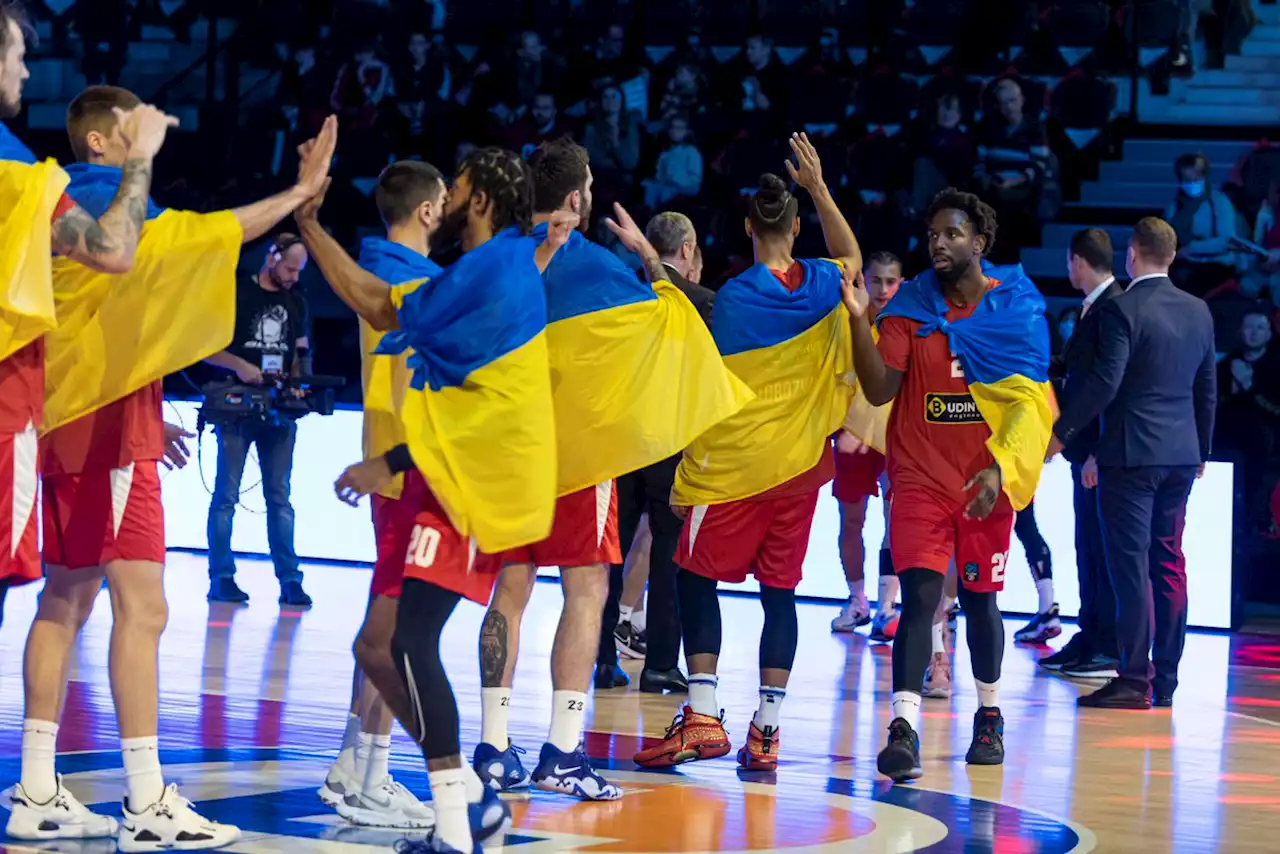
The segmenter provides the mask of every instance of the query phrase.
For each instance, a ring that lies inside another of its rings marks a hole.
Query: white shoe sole
[[[363,827],[403,829],[430,829],[436,825],[434,814],[429,817],[418,818],[409,816],[399,810],[383,811],[349,806],[344,803],[335,808],[338,815],[351,824]]]
[[[195,850],[211,850],[223,848],[239,841],[241,837],[240,830],[231,827],[228,832],[208,840],[188,841],[138,841],[123,832],[118,842],[118,851],[128,854],[143,854],[147,852],[154,852],[176,850],[182,851]]]
[[[931,688],[924,689],[922,696],[928,699],[945,700],[949,700],[951,695],[950,688]]]
[[[620,800],[624,793],[620,788],[616,797],[593,797],[583,793],[579,788],[570,784],[560,784],[552,778],[544,778],[543,780],[530,782],[532,787],[544,791],[572,796],[585,801],[611,801]]]
[[[114,820],[110,820],[110,828],[104,832],[95,832],[94,828],[79,825],[61,826],[55,831],[45,831],[23,827],[14,823],[11,818],[5,829],[6,835],[13,839],[27,841],[77,840],[86,839],[108,839],[115,836],[118,832],[118,825]]]
[[[335,792],[326,785],[322,785],[317,791],[317,796],[323,803],[331,808],[335,809],[343,803],[342,795]]]

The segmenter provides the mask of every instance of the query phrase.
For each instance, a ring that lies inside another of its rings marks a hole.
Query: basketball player
[[[365,619],[355,643],[357,666],[353,687],[353,698],[342,749],[319,792],[320,798],[350,822],[361,825],[410,828],[431,826],[434,813],[388,774],[392,705],[398,718],[412,720],[409,704],[393,660],[392,643],[408,545],[427,487],[416,467],[371,496],[376,553],[370,598]],[[367,237],[361,245],[360,267],[396,287],[435,279],[443,271],[428,255],[443,212],[446,190],[440,171],[425,162],[405,160],[384,168],[373,194],[387,237]],[[383,336],[362,319],[360,323],[364,406],[364,458],[371,461],[406,441],[399,411],[412,376],[404,357],[374,354]]]
[[[110,675],[119,725],[127,785],[119,843],[121,851],[152,851],[158,847],[217,848],[237,840],[239,830],[203,819],[179,793],[176,784],[165,785],[158,753],[158,644],[167,620],[164,580],[165,540],[158,462],[167,454],[161,382],[157,381],[42,436],[45,587],[27,641],[24,664],[26,700],[21,773],[8,826],[9,835],[27,839],[55,839],[99,835],[113,819],[88,819],[55,775],[54,750],[72,648],[107,578],[113,614]],[[92,87],[74,100],[68,109],[68,134],[79,163],[67,169],[73,177],[67,192],[92,214],[112,195],[112,182],[123,182],[129,147],[119,118],[140,106],[137,98],[122,88]],[[257,238],[323,186],[335,141],[336,122],[329,120],[310,156],[301,160],[299,182],[287,192],[232,212],[245,241]],[[214,219],[209,221],[210,240],[218,244]],[[237,258],[228,258],[228,285]],[[156,209],[144,198],[141,207]]]
[[[751,573],[758,579],[764,622],[759,644],[759,704],[736,760],[744,771],[775,770],[780,752],[780,711],[797,648],[798,626],[795,598],[820,489],[835,475],[829,436],[843,420],[854,390],[844,379],[851,366],[847,334],[848,318],[837,295],[844,278],[854,278],[862,263],[857,241],[823,181],[818,154],[802,134],[790,139],[799,167],[787,162],[788,172],[814,199],[829,252],[839,261],[794,259],[792,251],[799,224],[799,201],[777,175],[765,174],[749,204],[746,229],[753,242],[755,265],[718,289],[712,329],[728,366],[758,393],[753,402],[694,442],[681,461],[671,499],[686,517],[676,556],[680,612],[689,677],[689,701],[658,744],[637,753],[635,762],[645,768],[663,767],[726,755],[732,747],[716,697],[718,661],[722,637],[718,582],[741,583]]]
[[[979,700],[967,762],[992,766],[1003,762],[1003,720],[997,703],[1004,641],[1003,626],[996,601],[1012,532],[1015,511],[1005,491],[1005,472],[992,456],[996,448],[1010,461],[1006,447],[1033,448],[1035,441],[1013,432],[1050,417],[1049,406],[1012,411],[995,436],[976,405],[968,377],[987,382],[974,371],[974,350],[981,347],[983,359],[1047,367],[1048,350],[1042,300],[1020,268],[1006,268],[1011,282],[989,280],[981,260],[993,245],[996,228],[995,212],[975,196],[949,189],[936,196],[926,218],[933,269],[902,288],[896,300],[879,314],[879,342],[872,337],[865,292],[848,288],[845,301],[853,317],[856,372],[871,404],[895,401],[888,428],[888,468],[894,495],[890,521],[894,561],[902,587],[902,619],[893,649],[893,710],[888,744],[877,759],[880,772],[898,782],[921,776],[918,727],[921,689],[930,655],[930,634],[950,560],[963,569],[957,594],[967,618],[967,635]],[[1005,293],[1001,302],[987,297],[995,288]],[[1039,463],[1026,466],[1038,479]],[[986,321],[995,311],[1001,313],[999,320]],[[1000,348],[1021,348],[1022,352],[1002,352]]]
[[[890,496],[883,455],[866,445],[846,428],[837,433],[833,495],[839,503],[841,523],[839,542],[841,559],[850,593],[849,599],[831,625],[832,632],[851,632],[872,621],[871,640],[888,642],[893,639],[897,628],[898,612],[895,606],[898,588],[889,547],[888,512]],[[876,615],[873,623],[866,597],[864,583],[865,547],[863,536],[868,500],[878,495],[882,497],[886,524],[879,554],[880,567]],[[881,252],[871,256],[864,275],[873,318],[896,293],[902,282],[902,263],[893,253]]]
[[[0,621],[7,589],[42,577],[35,510],[38,470],[37,434],[42,420],[44,393],[44,351],[40,336],[23,333],[34,324],[8,306],[8,297],[0,300],[0,412],[0,541],[7,546],[0,549]],[[48,216],[49,240],[53,252],[91,268],[114,274],[130,270],[145,214],[145,202],[150,188],[153,159],[176,120],[147,104],[131,112],[125,127],[128,149],[119,190],[105,212],[95,219],[64,193],[55,201],[44,201],[45,187],[31,184],[32,193],[40,199],[35,208]],[[23,84],[30,75],[25,63],[27,20],[19,5],[0,1],[0,120],[11,119],[20,113]],[[0,166],[7,175],[25,173],[38,183],[36,157],[0,121]],[[52,304],[52,293],[29,293],[25,290],[11,295],[19,305]],[[92,829],[108,835],[113,831],[102,818],[87,819]],[[65,187],[66,177],[55,165],[46,181]],[[19,246],[17,234],[6,234],[8,245]],[[86,815],[77,805],[70,812]],[[28,262],[47,264],[43,257]]]
[[[530,230],[533,194],[527,166],[511,152],[486,147],[464,158],[446,200],[436,236],[440,242],[460,241],[465,255],[426,287],[395,287],[356,264],[317,222],[322,196],[298,211],[297,221],[311,254],[336,293],[376,331],[398,327],[402,335],[379,348],[385,354],[393,346],[411,347],[434,365],[474,364],[492,335],[504,339],[545,316],[545,295],[538,275],[577,224],[577,217],[563,216],[549,224],[547,237],[534,253],[533,241],[520,236]],[[502,559],[477,551],[474,540],[459,533],[434,491],[442,486],[427,477],[404,558],[404,574],[393,639],[395,663],[410,704],[402,723],[420,744],[427,766],[436,822],[427,843],[402,842],[401,852],[471,852],[506,825],[511,812],[494,791],[483,785],[461,755],[456,699],[440,658],[440,634],[461,598],[488,604]],[[506,388],[489,387],[489,379],[457,381],[458,404],[468,412],[468,431],[500,435],[536,415],[551,423],[549,371],[544,358]],[[379,456],[347,468],[335,486],[340,498],[354,505],[360,496],[388,489],[396,476],[421,467],[404,443]],[[554,436],[541,436],[541,443],[516,457],[510,444],[505,455],[513,460],[506,489],[516,497],[540,492],[543,485],[527,476],[529,454],[554,455]],[[441,327],[435,297],[446,298],[450,322]],[[553,493],[554,477],[546,481],[548,510]],[[502,314],[489,310],[498,299],[504,304]],[[446,468],[467,462],[448,459]],[[479,326],[485,335],[469,334]]]

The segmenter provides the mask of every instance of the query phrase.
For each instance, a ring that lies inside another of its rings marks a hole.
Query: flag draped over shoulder
[[[58,327],[46,337],[46,404],[43,428],[45,432],[93,412],[149,384],[225,348],[232,341],[235,317],[235,273],[244,232],[233,212],[203,214],[159,209],[151,201],[130,272],[119,275],[102,274],[66,258],[54,258],[52,268]],[[119,186],[121,172],[118,168],[76,163],[66,169],[72,180],[66,192],[92,216],[99,217],[107,210]]]
[[[887,446],[887,425],[892,406],[891,402],[878,406],[872,405],[866,397],[862,384],[857,384],[854,394],[842,426],[845,430],[879,453],[884,454]],[[873,339],[878,342],[879,337],[878,330],[873,326],[871,330]]]
[[[752,396],[748,388],[728,371],[707,328],[686,296],[669,282],[644,283],[611,252],[574,232],[550,263],[544,275],[548,313],[547,335],[558,446],[558,493],[563,495],[602,483],[677,454],[711,426],[738,411]],[[547,228],[541,224],[534,232],[535,239],[544,239]]]
[[[1003,486],[1014,508],[1021,511],[1034,498],[1056,414],[1056,402],[1048,377],[1050,349],[1044,299],[1020,265],[997,267],[983,261],[985,275],[999,283],[988,291],[970,318],[947,322],[948,307],[940,283],[932,269],[902,286],[877,319],[898,316],[922,323],[918,333],[921,337],[940,331],[947,335],[951,352],[959,361],[975,403],[993,434],[987,445],[1001,470]]]
[[[393,288],[400,328],[384,336],[376,352],[391,355],[406,353],[413,376],[401,412],[412,458],[460,534],[472,537],[482,552],[494,554],[542,540],[551,532],[556,494],[556,442],[546,339],[546,302],[542,280],[534,260],[536,241],[509,229],[467,253],[424,287],[408,292]]]
[[[50,263],[51,247],[51,220],[68,181],[66,173],[52,160],[37,163],[34,158],[10,159],[11,146],[3,144],[3,135],[9,132],[0,125],[0,201],[0,361],[53,329],[57,322]],[[10,133],[9,139],[21,145]]]
[[[671,503],[682,506],[724,503],[756,495],[788,481],[818,464],[830,437],[843,423],[854,390],[849,380],[853,366],[849,316],[841,301],[841,266],[829,260],[803,260],[803,285],[790,292],[766,266],[757,264],[723,286],[717,294],[712,333],[728,368],[750,387],[756,398],[699,437],[686,451],[678,469]]]
[[[410,385],[412,373],[407,363],[407,352],[396,355],[376,355],[375,351],[384,336],[361,318],[359,322],[362,361],[363,407],[363,442],[364,460],[374,459],[406,441],[401,415],[404,399]],[[359,259],[359,266],[395,288],[403,296],[442,273],[442,268],[427,257],[409,248],[380,237],[368,237],[362,241]],[[399,498],[403,489],[403,476],[397,475],[392,484],[379,491],[385,498]]]

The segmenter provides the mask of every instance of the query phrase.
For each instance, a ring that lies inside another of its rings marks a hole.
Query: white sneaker
[[[934,653],[928,666],[922,692],[924,698],[946,700],[950,698],[952,681],[952,668],[949,656],[945,653]]]
[[[429,829],[435,826],[435,814],[433,809],[425,805],[400,783],[389,776],[371,792],[349,791],[335,808],[338,814],[352,824],[370,827],[381,827],[405,829]]]
[[[112,837],[117,833],[118,823],[114,818],[93,813],[75,798],[62,784],[61,775],[56,778],[57,789],[53,798],[42,804],[32,801],[19,782],[4,794],[11,811],[6,828],[7,835],[12,838],[30,841],[35,840],[74,839]]]
[[[238,841],[241,835],[238,828],[207,820],[194,811],[190,802],[178,794],[177,785],[172,783],[167,786],[161,799],[139,813],[132,812],[126,799],[122,807],[124,819],[121,825],[118,847],[121,852],[154,852],[168,849],[181,850],[198,850],[220,848]]]
[[[862,626],[871,622],[870,608],[866,598],[861,597],[851,597],[842,608],[840,613],[831,621],[831,631],[837,633],[849,633]]]
[[[361,785],[354,775],[346,770],[340,762],[335,762],[331,767],[326,777],[324,785],[317,790],[317,794],[320,800],[328,806],[335,809],[342,803],[347,795],[360,792]]]

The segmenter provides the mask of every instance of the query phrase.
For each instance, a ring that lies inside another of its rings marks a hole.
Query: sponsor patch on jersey
[[[983,418],[972,396],[966,393],[927,393],[925,411],[927,423],[952,425],[981,423]]]

